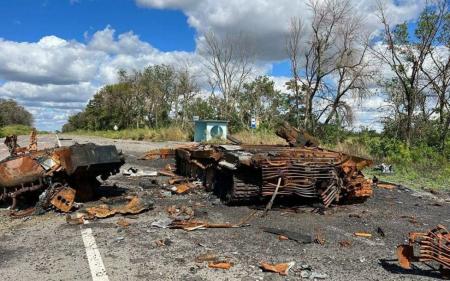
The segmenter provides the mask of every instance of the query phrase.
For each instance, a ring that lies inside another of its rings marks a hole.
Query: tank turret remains
[[[5,139],[5,143],[8,147],[10,156],[0,161],[0,201],[10,202],[13,210],[18,206],[18,202],[32,194],[40,194],[36,207],[36,211],[41,211],[53,206],[57,209],[64,212],[70,211],[75,201],[86,201],[92,198],[95,188],[100,184],[96,177],[106,180],[111,175],[118,173],[125,161],[114,145],[100,146],[92,143],[71,145],[39,150],[37,146],[36,133],[32,131],[30,145],[26,147],[18,147],[16,136],[10,136]]]

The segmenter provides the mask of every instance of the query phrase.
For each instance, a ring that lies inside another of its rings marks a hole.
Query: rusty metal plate
[[[63,187],[51,198],[50,203],[59,210],[63,212],[69,212],[72,208],[75,199],[76,191],[75,189],[68,187]]]

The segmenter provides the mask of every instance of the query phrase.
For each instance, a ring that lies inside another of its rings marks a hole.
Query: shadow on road
[[[405,269],[401,267],[397,264],[397,259],[380,259],[379,262],[382,267],[387,271],[393,274],[410,275],[421,276],[433,278],[443,280],[445,280],[442,276],[440,272],[438,270],[427,264],[428,268],[430,269],[423,269],[414,265],[413,264],[411,269]]]

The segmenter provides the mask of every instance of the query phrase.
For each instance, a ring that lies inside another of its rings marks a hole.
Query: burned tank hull
[[[1,161],[0,162],[0,200],[12,199],[12,208],[16,207],[18,198],[30,191],[42,190],[44,196],[40,199],[42,207],[47,207],[50,202],[55,202],[54,198],[57,198],[63,205],[55,206],[61,210],[66,210],[73,202],[75,198],[86,199],[92,195],[93,189],[98,183],[96,177],[101,176],[104,180],[111,175],[118,173],[124,162],[123,156],[119,154],[115,146],[100,146],[93,144],[77,144],[71,146],[40,150],[29,151],[19,154],[15,154]]]
[[[10,188],[14,187],[19,186],[28,182],[32,182],[36,181],[43,176],[44,170],[40,164],[30,155],[24,155],[26,156],[15,157],[12,159],[8,159],[0,162],[0,187],[6,188]]]
[[[252,145],[224,145],[220,146],[198,146],[175,149],[175,155],[177,166],[177,173],[187,177],[195,177],[201,179],[207,188],[216,192],[226,202],[231,204],[242,203],[272,196],[279,185],[277,196],[296,196],[301,198],[318,199],[327,207],[334,202],[347,201],[364,201],[372,195],[371,180],[365,179],[361,171],[365,167],[373,163],[369,160],[356,157],[337,152],[316,147],[295,147]]]

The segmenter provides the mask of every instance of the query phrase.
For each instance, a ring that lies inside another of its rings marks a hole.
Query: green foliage
[[[3,137],[11,135],[29,135],[32,129],[30,126],[22,125],[7,125],[9,126],[0,127],[0,137]]]
[[[119,71],[119,83],[107,85],[97,92],[89,102],[84,111],[70,117],[67,124],[63,128],[64,133],[75,130],[111,130],[116,126],[121,129],[153,127],[151,128],[166,127],[172,122],[180,123],[184,126],[188,121],[186,113],[193,96],[198,90],[188,73],[184,71],[179,71],[170,66],[164,65],[155,65],[130,74],[124,71]]]
[[[394,38],[393,38],[395,43],[398,44],[405,44],[407,43],[409,39],[408,36],[409,36],[408,31],[408,25],[405,21],[404,23],[396,25],[393,32]]]
[[[21,106],[15,101],[10,99],[8,100],[0,98],[0,126],[15,125],[20,124],[18,125],[32,126],[33,118],[31,114],[25,108]]]
[[[436,148],[423,143],[408,147],[405,142],[386,136],[386,135],[368,131],[363,131],[359,133],[349,133],[345,139],[333,145],[328,145],[328,147],[351,154],[372,159],[374,160],[376,164],[385,163],[393,165],[394,169],[394,174],[383,174],[369,170],[364,173],[368,176],[375,175],[383,180],[404,184],[409,187],[420,188],[450,188],[450,161],[448,155],[442,153]]]

